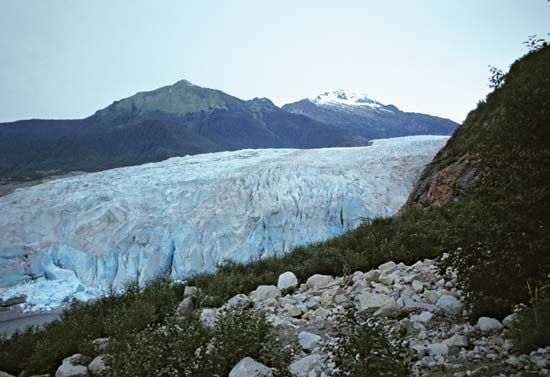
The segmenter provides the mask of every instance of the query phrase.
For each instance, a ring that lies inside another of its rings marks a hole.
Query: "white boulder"
[[[272,377],[273,373],[272,369],[263,364],[258,362],[250,357],[245,357],[236,364],[229,373],[229,377]]]
[[[503,327],[501,323],[496,319],[488,317],[480,317],[477,322],[477,326],[480,331],[485,334],[489,334],[495,332],[499,330]]]
[[[455,297],[450,295],[443,295],[436,301],[436,306],[442,309],[449,314],[456,315],[461,313],[463,308],[463,304]]]
[[[251,298],[254,302],[263,301],[270,299],[275,299],[281,296],[281,291],[276,286],[272,285],[261,285],[256,288],[257,289],[250,294]]]
[[[322,342],[322,337],[318,335],[305,331],[303,331],[298,335],[299,343],[302,348],[307,351],[311,351],[316,347]]]
[[[277,286],[278,289],[283,290],[289,289],[297,287],[298,283],[298,281],[296,275],[292,272],[288,271],[280,275],[278,279]]]

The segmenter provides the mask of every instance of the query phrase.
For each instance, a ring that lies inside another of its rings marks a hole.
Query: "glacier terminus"
[[[46,309],[74,299],[88,300],[121,288],[131,279],[142,284],[158,276],[167,276],[174,280],[183,280],[196,273],[212,271],[225,260],[243,262],[286,253],[296,246],[324,240],[354,229],[367,219],[393,215],[405,201],[409,191],[425,166],[448,140],[447,136],[412,136],[376,140],[368,147],[310,149],[253,149],[170,158],[164,161],[65,178],[18,190],[0,199],[0,297],[5,299],[26,294],[27,305],[35,309]]]

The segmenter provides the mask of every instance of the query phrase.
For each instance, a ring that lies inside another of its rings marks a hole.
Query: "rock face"
[[[456,161],[438,170],[431,167],[428,167],[421,178],[416,184],[407,201],[406,206],[409,207],[423,208],[431,205],[440,206],[452,201],[457,201],[462,194],[478,180],[478,172],[476,167],[477,159],[473,158],[470,154],[466,153]]]
[[[249,357],[246,357],[240,361],[235,366],[229,373],[229,377],[272,377],[273,373],[271,369],[263,364],[260,363]]]
[[[368,147],[309,150],[248,150],[170,159],[162,162],[72,177],[20,190],[0,198],[0,286],[9,287],[33,277],[34,282],[3,291],[2,297],[26,295],[28,304],[49,304],[73,298],[86,299],[123,286],[126,281],[138,279],[142,283],[161,274],[181,280],[196,273],[214,270],[217,264],[226,259],[242,262],[284,253],[301,244],[318,241],[341,234],[356,227],[366,218],[392,215],[402,204],[424,165],[446,141],[445,137],[419,136],[376,141]]]

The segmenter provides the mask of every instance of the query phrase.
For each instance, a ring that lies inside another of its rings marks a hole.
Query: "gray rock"
[[[307,351],[311,351],[316,347],[322,342],[322,338],[318,335],[305,331],[303,331],[298,335],[299,343],[302,348]]]
[[[182,300],[182,302],[178,305],[177,309],[177,313],[181,316],[187,316],[191,314],[195,308],[195,302],[193,297],[187,297]]]
[[[368,281],[378,281],[380,275],[380,271],[378,270],[371,270],[364,274],[365,279]]]
[[[514,323],[517,316],[515,313],[512,313],[504,318],[502,322],[502,325],[507,328],[512,328]]]
[[[91,358],[80,354],[75,354],[63,360],[62,364],[58,368],[55,374],[55,377],[85,377],[89,376],[87,365],[91,362]]]
[[[446,344],[442,343],[434,343],[426,346],[426,350],[429,355],[432,356],[444,356],[448,354],[449,350],[448,346]]]
[[[204,326],[208,328],[212,328],[215,326],[217,318],[217,309],[215,308],[203,308],[200,315],[200,319]]]
[[[252,292],[251,297],[254,302],[260,301],[264,301],[268,299],[275,299],[279,297],[281,297],[281,292],[276,286],[272,285],[261,285],[256,288],[256,290]]]
[[[324,288],[333,282],[334,278],[332,276],[326,275],[314,274],[316,275],[313,275],[307,279],[306,284],[307,288],[314,289]]]
[[[251,300],[247,295],[243,294],[238,294],[227,301],[229,302],[227,302],[229,306],[240,307],[245,307],[251,304]]]
[[[273,375],[272,369],[261,363],[260,363],[249,357],[245,357],[234,366],[230,372],[228,377],[272,377]]]
[[[106,356],[104,355],[100,355],[98,356],[92,360],[88,367],[89,372],[94,376],[100,375],[101,374],[107,370],[107,365],[106,367],[105,360]]]
[[[278,279],[277,286],[278,289],[283,290],[289,289],[297,287],[298,283],[298,281],[296,275],[292,272],[286,272],[282,274],[281,274]]]
[[[0,371],[0,377],[16,377],[3,371]]]
[[[449,347],[467,347],[469,344],[468,340],[465,336],[457,334],[454,334],[454,335],[444,340],[443,343],[447,345]]]
[[[393,284],[394,280],[394,278],[392,275],[382,274],[381,276],[380,274],[378,281],[383,284],[388,286]]]
[[[376,311],[372,314],[376,317],[379,317],[396,318],[402,315],[402,310],[400,306],[396,303],[394,298],[392,296],[391,300]]]
[[[201,289],[194,286],[186,286],[184,290],[184,294],[183,297],[184,299],[188,297],[196,297],[202,294],[202,290]]]
[[[378,270],[379,270],[383,273],[387,273],[391,272],[396,269],[396,264],[392,261],[388,261],[390,262],[387,262],[378,266]]]
[[[366,310],[371,310],[379,308],[394,301],[393,297],[384,294],[370,293],[364,293],[357,296],[357,309],[359,313]]]
[[[308,377],[310,372],[320,368],[322,361],[322,356],[315,354],[307,356],[296,361],[291,364],[289,368],[291,372],[294,376],[299,377]]]
[[[442,295],[437,301],[436,306],[442,309],[446,312],[453,315],[457,315],[461,313],[463,308],[463,304],[455,297],[450,295]]]
[[[422,311],[420,314],[411,316],[411,321],[413,322],[417,322],[424,323],[428,322],[432,319],[433,315],[430,311]]]
[[[477,322],[477,326],[480,331],[484,334],[489,334],[495,332],[499,330],[503,327],[501,323],[496,319],[488,317],[480,317]]]
[[[412,287],[415,291],[416,293],[420,293],[422,292],[424,288],[423,283],[417,280],[413,280],[412,283]]]

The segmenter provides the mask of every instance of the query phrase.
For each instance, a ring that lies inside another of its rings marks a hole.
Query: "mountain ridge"
[[[370,98],[365,94],[347,93],[342,89],[331,92],[325,92],[317,96],[303,99],[293,103],[285,104],[282,108],[292,113],[305,115],[311,118],[328,124],[332,124],[341,129],[353,132],[358,135],[370,139],[415,135],[422,134],[451,135],[458,126],[453,120],[416,112],[403,112],[394,105],[385,105]]]

